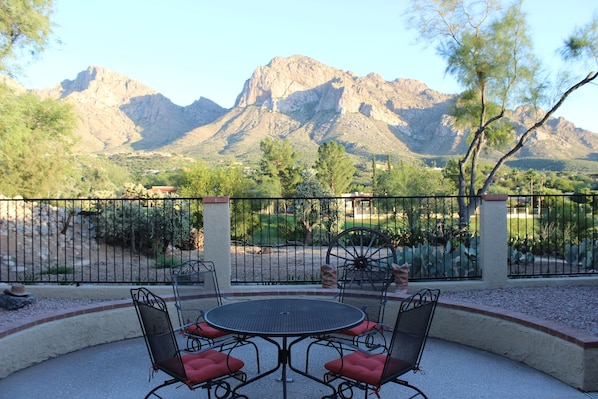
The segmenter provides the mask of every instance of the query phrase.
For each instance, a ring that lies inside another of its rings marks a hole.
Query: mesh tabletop
[[[208,311],[204,316],[207,323],[217,328],[233,332],[254,335],[279,336],[297,336],[328,333],[353,327],[364,320],[364,313],[355,307],[341,303],[332,301],[304,299],[266,299],[233,303],[217,307]]]

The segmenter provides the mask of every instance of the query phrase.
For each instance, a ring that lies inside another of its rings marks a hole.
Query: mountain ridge
[[[54,88],[34,91],[43,98],[63,99],[72,103],[80,120],[75,134],[81,139],[75,150],[88,153],[150,151],[173,152],[200,157],[209,161],[220,160],[252,161],[260,157],[259,142],[266,137],[287,138],[300,151],[315,152],[319,144],[335,139],[345,146],[348,154],[357,158],[370,158],[372,154],[392,154],[403,160],[428,156],[452,156],[463,153],[466,148],[465,135],[454,128],[449,111],[457,96],[434,91],[423,82],[409,79],[386,81],[376,73],[361,76],[326,65],[312,58],[297,55],[289,57],[275,57],[266,65],[257,67],[245,83],[232,108],[227,109],[204,97],[185,107],[177,106],[167,98],[144,84],[98,66],[92,66],[78,74],[74,80],[64,80]],[[562,118],[551,118],[546,125],[533,134],[530,142],[515,157],[598,160],[598,134],[581,129]],[[529,108],[521,107],[508,114],[520,134],[534,119]]]

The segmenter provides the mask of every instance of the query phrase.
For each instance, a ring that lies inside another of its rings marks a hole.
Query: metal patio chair
[[[424,289],[401,301],[397,318],[390,343],[385,353],[368,352],[358,348],[346,355],[347,345],[339,345],[340,358],[327,362],[324,366],[328,371],[324,377],[325,381],[330,382],[341,380],[337,387],[337,393],[342,399],[353,398],[353,387],[364,391],[364,398],[368,399],[368,391],[373,391],[378,397],[381,386],[389,382],[393,382],[405,386],[417,392],[409,398],[420,397],[427,398],[423,391],[399,377],[410,371],[417,373],[440,293],[440,290]]]
[[[392,264],[397,262],[396,251],[389,238],[380,232],[371,228],[355,227],[343,231],[333,239],[327,251],[326,262],[335,264],[338,272],[339,301],[359,308],[364,311],[366,317],[363,323],[353,328],[336,334],[351,340],[353,345],[363,344],[371,348],[376,345],[376,338],[384,339],[383,330],[390,327],[383,325],[384,311],[387,300],[387,292],[394,280]]]
[[[171,277],[179,323],[179,327],[188,340],[187,346],[188,350],[199,350],[205,345],[212,346],[217,341],[227,337],[230,333],[210,327],[203,319],[203,315],[207,310],[222,305],[222,297],[218,285],[213,262],[207,261],[191,260],[178,265],[171,268]]]
[[[259,353],[257,345],[246,337],[232,334],[212,327],[206,323],[203,317],[207,310],[223,305],[223,297],[220,291],[213,262],[209,261],[191,260],[171,268],[171,276],[180,330],[187,339],[187,350],[192,351],[201,350],[205,345],[216,346],[223,344],[231,345],[231,336],[237,342],[233,345],[242,344],[249,344],[253,346],[256,352],[256,358],[258,373],[260,369]]]
[[[165,301],[145,288],[135,288],[130,291],[154,371],[162,371],[172,377],[150,391],[145,398],[152,396],[161,397],[155,392],[164,387],[176,383],[183,383],[192,390],[199,388],[207,389],[209,399],[213,388],[217,398],[223,398],[229,396],[232,392],[232,388],[228,380],[232,378],[242,381],[246,381],[246,374],[240,370],[244,367],[244,362],[230,355],[231,347],[225,352],[218,350],[211,349],[190,353],[184,353],[180,350]]]
[[[383,324],[384,313],[388,290],[393,281],[393,273],[392,264],[396,262],[396,253],[394,247],[388,238],[378,231],[369,228],[358,227],[348,229],[342,232],[332,240],[327,252],[326,263],[337,267],[339,291],[337,297],[340,302],[357,307],[365,313],[365,320],[357,326],[331,335],[318,337],[308,345],[306,359],[306,372],[309,367],[309,354],[313,345],[336,346],[339,342],[344,341],[354,346],[364,346],[371,349],[386,346],[384,331],[391,328]]]

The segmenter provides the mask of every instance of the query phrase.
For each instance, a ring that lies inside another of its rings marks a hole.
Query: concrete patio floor
[[[155,374],[153,380],[148,381],[151,374],[149,358],[142,337],[88,348],[52,359],[17,372],[0,380],[0,398],[105,398],[110,399],[143,398],[149,390],[158,385],[167,377],[161,371]],[[430,399],[519,399],[598,399],[598,393],[584,393],[526,365],[486,352],[461,345],[430,338],[426,347],[421,365],[424,373],[410,374],[403,377],[425,392]],[[305,399],[318,398],[331,393],[330,389],[289,371],[288,375],[293,381],[287,384],[289,398]],[[279,371],[244,388],[240,392],[257,399],[282,399],[282,385],[277,379],[280,375]],[[173,385],[157,392],[165,398],[207,398],[206,391],[191,391],[184,386]],[[324,349],[315,349],[310,360],[310,373],[321,377],[324,372],[323,363],[335,356],[335,352]],[[257,338],[262,362],[262,371],[274,366],[276,361],[275,347]],[[245,370],[250,377],[256,373],[254,352],[247,346],[235,350],[234,355],[246,361]],[[386,384],[379,393],[383,399],[407,397],[413,392],[395,384]],[[293,347],[293,364],[299,367],[304,364],[305,342]],[[363,392],[355,392],[354,398],[363,398]]]

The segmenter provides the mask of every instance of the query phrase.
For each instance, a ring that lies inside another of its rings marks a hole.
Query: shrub
[[[181,246],[189,240],[191,232],[189,208],[183,201],[174,199],[164,199],[156,202],[149,199],[124,199],[122,200],[107,200],[99,202],[96,207],[100,212],[98,216],[97,237],[106,243],[130,248],[134,251],[150,256],[156,256],[164,252],[169,245]]]

